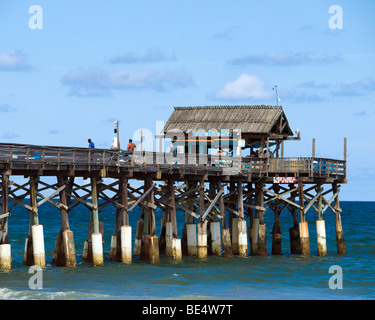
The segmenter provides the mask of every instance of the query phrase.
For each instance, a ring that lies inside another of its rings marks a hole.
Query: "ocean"
[[[29,267],[23,265],[24,243],[29,229],[29,211],[19,206],[14,209],[9,219],[9,235],[11,240],[12,266],[11,271],[0,271],[0,299],[7,300],[186,300],[360,300],[375,299],[375,202],[349,202],[341,201],[343,227],[344,231],[347,255],[338,255],[336,250],[335,225],[335,218],[333,213],[327,210],[323,217],[326,222],[328,257],[317,257],[316,231],[315,222],[317,218],[315,211],[309,211],[306,216],[309,226],[311,256],[290,255],[289,233],[288,229],[292,226],[292,215],[284,211],[280,217],[282,240],[282,256],[271,256],[273,213],[266,211],[265,218],[267,236],[268,256],[228,257],[209,256],[206,260],[183,256],[182,260],[177,261],[165,255],[160,255],[160,265],[151,265],[134,255],[132,265],[124,265],[118,262],[109,261],[110,244],[115,222],[115,208],[110,205],[100,213],[100,220],[104,222],[104,267],[93,267],[90,263],[82,262],[83,245],[88,233],[88,226],[90,211],[83,206],[78,206],[69,215],[70,228],[73,232],[77,257],[77,267],[72,269],[54,266],[52,259],[56,236],[60,228],[60,212],[48,203],[43,204],[39,209],[39,222],[43,225],[46,256],[46,266],[42,272],[42,288],[30,289],[29,282],[34,273],[29,273]],[[130,213],[130,224],[133,228],[132,234],[135,238],[136,221],[140,218],[140,210],[136,209]],[[177,212],[179,239],[182,235],[184,214]],[[161,212],[156,210],[157,233],[159,237]],[[330,283],[339,284],[340,279],[342,286],[330,286]]]

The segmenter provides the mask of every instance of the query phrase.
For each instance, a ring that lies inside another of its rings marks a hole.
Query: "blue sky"
[[[275,92],[271,89],[277,84],[280,100],[292,129],[300,128],[302,141],[291,141],[285,145],[285,156],[311,156],[311,139],[316,138],[316,156],[343,159],[343,139],[348,138],[348,184],[342,187],[341,200],[373,200],[375,173],[373,161],[375,154],[374,122],[375,118],[375,29],[373,1],[225,1],[221,0],[191,1],[61,1],[20,1],[2,0],[0,4],[0,141],[6,143],[21,143],[86,147],[88,137],[99,147],[109,147],[113,136],[114,120],[120,120],[120,139],[123,144],[141,128],[155,134],[157,121],[167,121],[175,106],[275,104]],[[329,29],[329,21],[333,14],[328,12],[331,5],[339,5],[342,9],[343,29]],[[29,7],[38,4],[42,9],[43,29],[31,29]]]

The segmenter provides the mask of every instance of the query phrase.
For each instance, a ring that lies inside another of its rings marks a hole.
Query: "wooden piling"
[[[98,196],[97,185],[97,181],[96,177],[91,177],[91,183],[92,203],[93,205],[92,212],[93,232],[91,238],[92,254],[93,266],[104,266],[103,247],[103,236],[99,229]]]
[[[301,248],[300,241],[299,228],[297,216],[296,207],[292,205],[290,210],[293,218],[293,226],[289,228],[290,244],[290,248],[291,254],[301,254]],[[295,202],[295,200],[297,196],[297,191],[292,191],[291,194],[291,201]],[[289,186],[290,190],[294,189],[294,184],[290,184]]]
[[[0,270],[11,270],[11,247],[9,239],[8,230],[8,200],[9,176],[4,174],[2,175],[1,194],[1,209],[0,214],[4,217],[0,219]]]
[[[318,198],[318,219],[316,222],[317,242],[317,250],[318,256],[327,256],[326,234],[325,225],[325,221],[323,220],[322,213],[322,194],[321,194],[323,190],[321,188],[317,188],[316,192],[320,192],[320,194]]]
[[[304,256],[309,256],[310,254],[309,235],[308,228],[308,224],[305,220],[304,199],[303,183],[300,179],[298,182],[299,206],[300,204],[300,216],[299,231],[300,237],[301,251],[301,255]]]
[[[260,255],[267,255],[267,251],[266,232],[266,226],[264,220],[264,211],[260,210],[259,209],[259,214],[258,245],[257,254]],[[264,198],[263,189],[264,183],[259,181],[258,186],[258,190],[259,188],[258,195],[258,202],[259,207],[263,207]]]
[[[71,268],[76,266],[76,258],[73,232],[70,230],[69,225],[68,210],[70,199],[67,195],[67,190],[69,194],[70,193],[74,179],[69,182],[67,177],[58,176],[57,179],[59,188],[62,188],[59,193],[60,200],[61,222],[61,226],[60,231],[57,236],[55,246],[54,253],[52,261],[56,263],[57,266],[62,266]]]
[[[274,205],[273,209],[274,213],[274,219],[275,219],[272,232],[272,255],[281,255],[281,229],[279,219],[280,212],[279,211],[279,200],[277,197],[274,201]],[[280,189],[279,185],[275,184],[274,185],[273,191],[277,194],[279,193]]]
[[[336,224],[335,222],[336,228],[336,235],[337,253],[340,254],[347,254],[346,248],[345,244],[344,233],[342,226],[341,217],[340,211],[341,211],[339,202],[339,198],[338,191],[339,193],[338,187],[336,183],[332,184],[333,193],[338,195],[335,198],[335,205],[334,207],[336,219]]]
[[[221,194],[218,200],[219,202],[219,209],[221,218],[222,230],[222,234],[221,236],[222,240],[222,244],[223,256],[226,257],[233,257],[233,253],[232,248],[230,234],[226,221],[225,208],[223,194]],[[216,189],[218,193],[223,187],[221,181],[217,181],[217,187]]]

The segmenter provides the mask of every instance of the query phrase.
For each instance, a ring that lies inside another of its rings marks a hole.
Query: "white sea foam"
[[[0,300],[78,300],[83,299],[87,300],[92,299],[110,299],[112,296],[94,293],[82,293],[74,291],[58,292],[52,292],[40,290],[14,290],[6,288],[0,288]]]

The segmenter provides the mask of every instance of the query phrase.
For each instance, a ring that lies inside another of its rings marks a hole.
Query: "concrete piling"
[[[239,246],[238,239],[239,241],[238,223],[239,219],[237,218],[233,218],[232,221],[232,235],[231,233],[232,239],[232,251],[234,255],[238,255],[239,253]]]
[[[299,233],[300,237],[301,253],[302,256],[308,256],[310,255],[310,251],[309,236],[308,225],[307,221],[304,221],[299,223]]]
[[[215,221],[211,222],[210,221],[211,240],[212,254],[215,255],[221,256],[222,254],[221,238],[220,229],[220,222],[213,222]]]
[[[203,221],[198,224],[198,258],[202,259],[207,257],[207,221]]]
[[[181,241],[181,239],[173,238],[171,241],[172,255],[173,259],[178,260],[182,259]]]
[[[130,226],[122,226],[121,229],[121,262],[125,264],[131,264],[132,262],[132,248],[131,244],[132,236],[132,231]]]
[[[91,235],[92,245],[92,252],[93,266],[95,267],[99,267],[104,265],[103,252],[102,235],[99,231],[98,233],[94,233]]]
[[[43,229],[43,225],[34,225],[31,227],[32,231],[32,247],[33,251],[34,265],[37,265],[41,267],[45,267],[45,253],[44,240]]]
[[[247,230],[246,221],[244,220],[239,220],[238,223],[238,251],[239,256],[248,256],[248,249],[247,234]]]
[[[197,237],[197,225],[194,223],[188,223],[190,224],[186,224],[187,232],[187,241],[188,255],[191,256],[198,256]]]
[[[0,247],[0,270],[11,270],[11,245],[9,244],[1,244]]]
[[[317,242],[317,246],[318,256],[327,256],[326,234],[325,223],[325,221],[321,219],[316,221]]]

